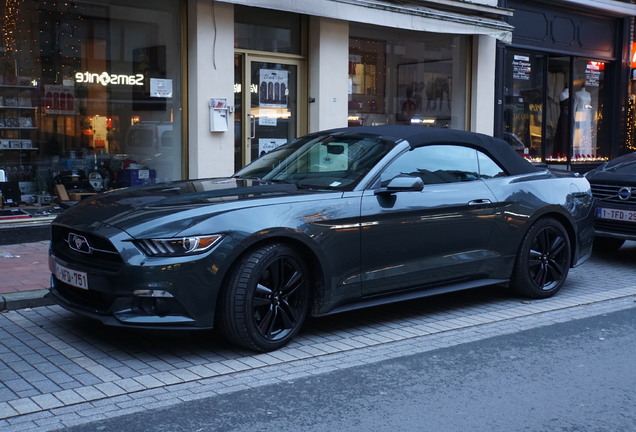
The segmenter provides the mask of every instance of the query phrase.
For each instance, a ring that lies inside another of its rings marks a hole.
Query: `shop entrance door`
[[[299,79],[301,66],[300,60],[244,54],[235,54],[235,169],[239,169],[265,153],[304,133],[303,116],[298,103],[303,90]]]

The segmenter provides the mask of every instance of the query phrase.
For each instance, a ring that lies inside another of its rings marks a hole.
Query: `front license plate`
[[[632,222],[636,222],[636,211],[604,208],[597,208],[597,212],[596,215],[598,218],[622,221]]]
[[[65,267],[59,264],[56,264],[56,277],[61,281],[68,284],[78,288],[84,289],[88,290],[88,281],[87,274],[83,272],[76,271]]]

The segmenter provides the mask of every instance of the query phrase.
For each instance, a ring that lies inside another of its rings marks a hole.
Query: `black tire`
[[[218,324],[221,332],[230,342],[249,349],[264,352],[276,350],[287,344],[299,331],[307,315],[310,283],[310,273],[306,263],[292,247],[277,243],[264,246],[249,252],[237,265],[221,298]]]
[[[544,218],[537,221],[527,233],[519,249],[511,281],[511,285],[518,293],[527,297],[536,299],[547,298],[557,293],[566,280],[571,261],[571,249],[568,235],[562,224],[553,218]]]
[[[625,239],[621,239],[606,237],[600,237],[596,236],[594,239],[594,250],[600,252],[612,252],[617,250],[625,244]]]

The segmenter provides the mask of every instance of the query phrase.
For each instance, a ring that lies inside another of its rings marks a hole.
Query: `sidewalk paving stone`
[[[636,285],[633,278],[633,264],[636,253],[636,243],[631,244],[624,256],[598,257],[573,270],[562,292],[552,299],[528,302],[497,288],[472,291],[331,316],[328,320],[311,319],[295,341],[277,352],[266,354],[257,354],[210,342],[209,334],[197,334],[171,338],[112,329],[81,319],[57,306],[49,305],[9,310],[0,313],[0,418],[0,430],[43,431],[87,422],[86,412],[105,416],[146,409],[144,405],[161,407],[175,402],[235,391],[350,367],[508,333],[625,308],[636,308]],[[597,273],[612,279],[612,284],[600,284]],[[4,246],[0,246],[0,263],[15,259],[2,256]],[[20,423],[22,429],[12,428]]]

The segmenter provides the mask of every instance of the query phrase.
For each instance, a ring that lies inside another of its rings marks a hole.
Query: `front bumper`
[[[49,297],[59,305],[71,311],[98,320],[107,325],[152,328],[187,329],[204,329],[213,327],[217,295],[221,278],[216,271],[219,267],[212,252],[192,257],[162,259],[145,257],[130,241],[121,242],[113,241],[113,250],[118,251],[120,259],[103,264],[97,260],[91,266],[90,255],[84,256],[52,245],[49,255],[49,268],[52,274]],[[83,274],[87,283],[82,287],[57,274],[59,265],[69,271]]]
[[[187,313],[183,307],[174,297],[162,298],[134,295],[135,294],[118,296],[76,288],[61,281],[51,274],[51,286],[47,296],[57,304],[68,310],[99,321],[106,325],[146,328],[181,329],[203,329],[212,327],[199,325],[194,318]]]

